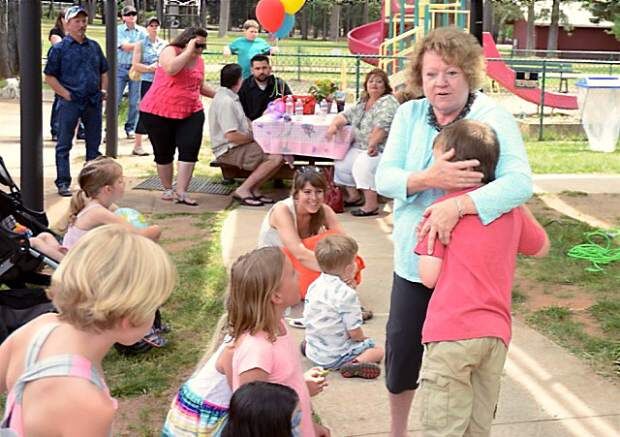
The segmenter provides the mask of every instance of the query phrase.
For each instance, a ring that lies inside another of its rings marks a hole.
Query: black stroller
[[[46,265],[53,269],[58,267],[59,262],[31,247],[28,238],[47,231],[59,240],[59,236],[47,227],[49,222],[45,213],[33,211],[23,206],[20,190],[11,177],[0,155],[0,344],[4,341],[14,330],[43,313],[56,311],[43,289],[51,284],[50,274],[41,273],[41,269]],[[142,340],[130,346],[114,345],[121,354],[132,355],[146,352],[153,347],[162,347],[166,341],[158,335],[170,329],[161,320],[161,316],[158,309],[151,333]],[[14,232],[16,223],[28,229],[28,233]],[[9,289],[1,289],[3,285]],[[8,187],[8,193],[3,189]]]
[[[1,156],[0,159],[0,288],[0,325],[0,344],[13,331],[30,320],[44,313],[56,311],[47,297],[43,288],[50,284],[50,275],[40,271],[43,266],[47,265],[54,269],[58,266],[58,262],[32,248],[29,243],[29,236],[45,232],[57,235],[47,227],[49,223],[44,212],[36,212],[25,207],[22,202],[20,190],[12,179]],[[16,223],[28,229],[27,233],[13,231]]]

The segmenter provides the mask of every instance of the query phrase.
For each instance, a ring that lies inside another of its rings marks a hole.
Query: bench
[[[293,169],[287,163],[283,162],[277,173],[272,176],[272,179],[277,180],[294,179],[295,171],[300,167],[310,165],[321,167],[333,166],[333,160],[328,158],[313,157],[299,156],[295,155],[295,159],[293,163]],[[252,172],[230,165],[220,163],[216,161],[211,161],[209,166],[213,168],[219,168],[225,181],[228,181],[236,179],[246,179]]]
[[[573,64],[559,61],[545,61],[545,73],[546,77],[550,77],[550,75],[559,75],[559,81],[558,92],[564,93],[568,93],[568,78],[566,75],[573,73],[572,65]],[[543,70],[543,60],[530,60],[508,59],[504,62],[516,72],[535,73],[542,74]],[[493,91],[496,91],[497,85],[493,79],[492,84]]]

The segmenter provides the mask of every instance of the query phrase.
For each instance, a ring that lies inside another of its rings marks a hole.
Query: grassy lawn
[[[571,247],[585,242],[584,233],[593,230],[590,226],[563,216],[547,208],[536,198],[529,203],[551,238],[551,250],[549,256],[543,259],[521,258],[518,262],[518,270],[514,296],[514,311],[534,327],[591,364],[596,371],[607,376],[620,377],[620,291],[617,286],[620,282],[620,263],[616,262],[605,266],[603,272],[591,272],[585,269],[590,265],[587,261],[569,258],[566,254]],[[619,248],[618,238],[614,247]]]
[[[587,141],[526,141],[526,148],[528,156],[533,172],[537,174],[554,173],[605,173],[616,174],[620,173],[620,143],[617,147],[615,152],[611,153],[594,152],[589,149]]]

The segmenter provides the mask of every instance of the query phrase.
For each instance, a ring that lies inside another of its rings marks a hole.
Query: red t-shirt
[[[443,259],[439,277],[429,304],[422,334],[422,342],[452,341],[485,337],[498,337],[508,346],[511,336],[511,293],[517,253],[534,256],[543,246],[545,241],[545,232],[526,216],[521,208],[515,208],[486,226],[482,223],[477,215],[465,215],[454,228],[449,245],[444,247],[437,239],[432,256]],[[427,255],[427,236],[414,248],[417,255]],[[456,192],[441,197],[436,202],[463,194]]]

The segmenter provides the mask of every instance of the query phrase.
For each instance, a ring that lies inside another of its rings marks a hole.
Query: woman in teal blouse
[[[407,419],[417,384],[422,356],[421,332],[431,291],[422,285],[418,273],[418,258],[413,252],[416,242],[416,229],[424,213],[429,218],[421,232],[430,232],[430,247],[437,237],[447,245],[452,230],[462,214],[477,214],[486,225],[502,214],[527,201],[532,193],[531,172],[520,132],[512,115],[479,91],[486,71],[482,49],[474,37],[455,28],[440,28],[431,32],[420,43],[413,54],[410,67],[410,80],[415,92],[425,98],[410,101],[400,106],[395,115],[383,155],[376,174],[377,192],[394,200],[394,224],[393,235],[395,264],[386,342],[386,382],[389,392],[393,436],[406,436]],[[500,144],[500,156],[496,171],[496,180],[460,197],[458,204],[453,199],[430,206],[445,190],[473,187],[479,184],[482,174],[473,170],[478,164],[477,160],[450,162],[453,151],[446,152],[438,161],[433,159],[432,142],[442,128],[461,118],[473,119],[489,124],[497,133]]]

